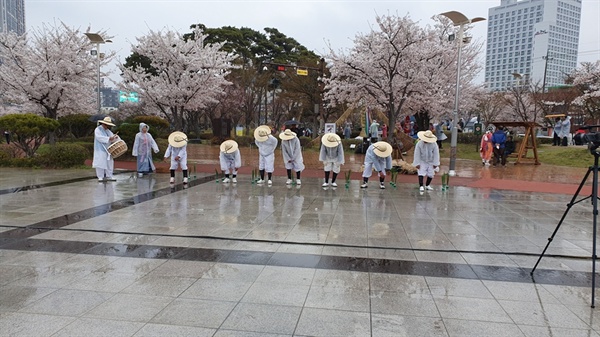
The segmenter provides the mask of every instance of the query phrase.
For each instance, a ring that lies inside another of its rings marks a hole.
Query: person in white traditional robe
[[[323,161],[325,178],[324,182],[322,186],[325,187],[329,186],[329,178],[332,170],[333,174],[330,186],[337,187],[336,179],[341,167],[345,162],[343,146],[340,137],[334,133],[327,133],[322,136],[321,141],[322,145],[320,151],[319,159],[322,163]]]
[[[437,171],[440,164],[439,149],[436,143],[437,137],[429,130],[425,131],[421,131],[417,133],[419,140],[415,146],[413,164],[418,171],[419,188],[421,192],[434,189],[430,185],[436,171]],[[423,184],[424,176],[428,176],[424,188]]]
[[[363,176],[363,183],[360,188],[368,188],[368,180],[374,168],[378,173],[381,189],[385,189],[384,182],[386,174],[386,170],[391,170],[392,166],[392,161],[391,157],[392,151],[392,146],[388,143],[384,141],[380,141],[370,145],[366,152],[365,157]]]
[[[571,116],[567,116],[562,119],[561,124],[560,134],[559,136],[561,140],[561,146],[568,146],[569,141],[568,139],[571,134]]]
[[[141,177],[145,174],[151,173],[155,171],[155,166],[152,160],[152,152],[157,153],[159,152],[159,148],[152,135],[148,132],[150,127],[144,123],[140,123],[139,128],[140,132],[136,134],[132,151],[132,155],[137,158],[137,168],[138,176]]]
[[[285,167],[287,171],[287,178],[286,185],[292,184],[292,169],[296,174],[296,184],[301,186],[301,173],[304,169],[302,150],[300,141],[296,134],[291,129],[287,129],[278,135],[282,142],[281,148]]]
[[[170,183],[175,183],[175,170],[181,168],[183,175],[183,185],[188,183],[187,151],[187,144],[188,140],[186,135],[182,132],[176,131],[169,135],[168,140],[169,145],[164,156],[166,162],[170,156]]]
[[[96,169],[97,178],[99,182],[109,181],[113,181],[117,180],[113,176],[114,164],[114,160],[108,151],[109,145],[120,138],[116,135],[114,135],[110,129],[111,126],[116,126],[112,122],[112,118],[107,116],[102,120],[98,120],[98,125],[94,133],[94,149],[92,167]]]
[[[256,128],[254,132],[255,143],[259,151],[259,168],[260,178],[257,182],[257,184],[263,184],[265,181],[265,170],[267,173],[267,181],[268,185],[272,185],[272,175],[274,171],[274,153],[278,143],[277,139],[271,135],[271,128],[267,125],[263,125]]]
[[[223,179],[223,183],[229,183],[230,181],[237,184],[237,174],[238,170],[241,166],[241,157],[239,149],[238,143],[233,140],[225,140],[220,146],[220,152],[219,157],[221,168],[224,174],[225,178]],[[230,174],[232,175],[230,180]]]

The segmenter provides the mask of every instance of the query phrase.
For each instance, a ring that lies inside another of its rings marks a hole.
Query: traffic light
[[[276,65],[276,70],[279,71],[285,71],[286,69],[285,65]]]

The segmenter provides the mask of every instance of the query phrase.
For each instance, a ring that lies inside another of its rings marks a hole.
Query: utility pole
[[[541,56],[543,57],[541,58],[545,60],[545,64],[543,77],[542,92],[543,93],[547,92],[546,91],[546,84],[547,72],[548,62],[549,60],[553,60],[553,58],[549,57],[549,52],[547,49],[547,52],[545,56]]]

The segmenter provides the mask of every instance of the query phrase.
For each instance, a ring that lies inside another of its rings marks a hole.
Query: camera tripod
[[[578,188],[573,196],[554,231],[548,239],[548,242],[530,273],[532,276],[538,265],[563,222],[572,206],[588,199],[591,199],[593,207],[593,233],[592,256],[592,276],[591,307],[595,308],[595,286],[596,266],[597,228],[598,206],[598,185],[599,163],[600,152],[595,151],[591,151],[595,158],[594,161],[594,165],[589,167],[587,172],[581,182]],[[576,200],[579,194],[591,173],[593,177],[592,190],[592,195],[588,196],[577,201]]]

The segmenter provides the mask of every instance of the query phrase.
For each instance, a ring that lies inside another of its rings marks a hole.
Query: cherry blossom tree
[[[600,60],[593,62],[583,62],[577,70],[571,75],[573,84],[580,91],[580,96],[575,99],[574,103],[580,105],[587,113],[592,118],[600,118]]]
[[[156,107],[171,124],[174,129],[181,130],[184,125],[183,121],[186,113],[202,109],[210,104],[218,102],[218,97],[224,93],[223,87],[231,83],[225,79],[233,67],[234,55],[220,50],[223,44],[219,43],[209,44],[204,42],[206,37],[199,28],[195,28],[190,39],[177,32],[167,31],[150,31],[147,35],[137,39],[137,45],[132,46],[133,55],[127,58],[127,63],[119,66],[123,74],[123,89],[131,91],[137,91],[142,99],[148,104]]]
[[[376,16],[376,26],[367,34],[358,34],[354,41],[354,46],[347,54],[342,51],[336,52],[330,49],[331,70],[331,78],[327,80],[327,97],[333,105],[342,103],[357,104],[378,108],[386,112],[390,125],[395,125],[396,119],[407,111],[422,113],[427,122],[431,115],[438,116],[451,109],[454,95],[457,51],[455,44],[448,42],[448,32],[454,28],[448,21],[435,16],[436,26],[421,27],[407,16]],[[461,76],[465,84],[470,82],[477,73],[475,59],[480,44],[465,48],[465,62],[462,66],[465,76]]]
[[[88,38],[78,29],[72,28],[62,23],[53,25],[45,25],[20,36],[12,32],[0,34],[0,87],[2,91],[1,101],[19,104],[29,104],[37,107],[42,115],[48,118],[56,119],[60,116],[72,113],[92,112],[95,100],[94,90],[96,86],[97,59],[89,53],[91,46]],[[101,60],[101,64],[106,64],[114,57],[114,53],[109,53]]]

